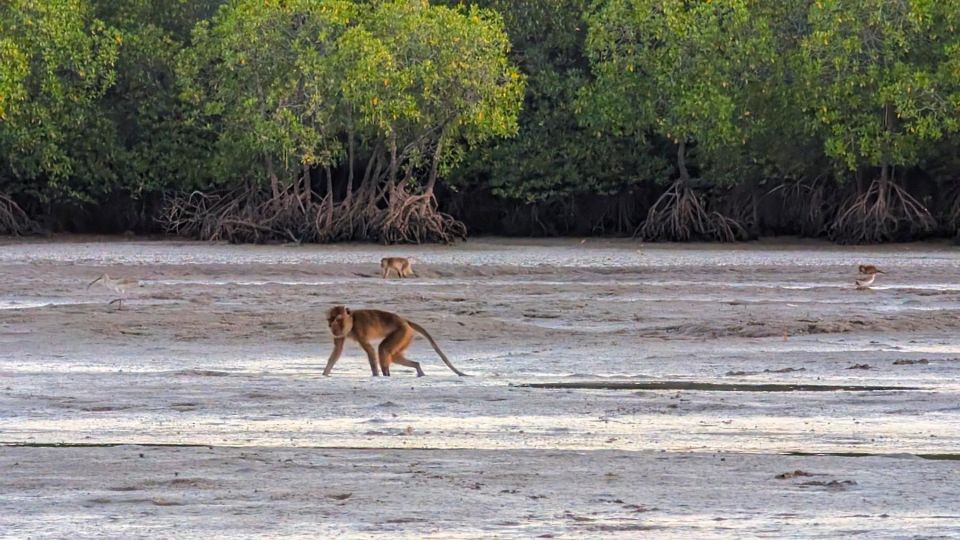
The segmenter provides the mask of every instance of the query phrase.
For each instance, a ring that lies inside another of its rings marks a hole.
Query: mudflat
[[[846,248],[817,242],[775,241],[736,245],[648,245],[626,240],[474,240],[453,246],[236,246],[221,244],[60,238],[50,241],[0,240],[0,471],[0,533],[12,536],[129,536],[434,537],[634,537],[646,530],[659,537],[840,536],[857,533],[891,536],[949,536],[960,531],[960,429],[960,249],[942,243]],[[351,344],[329,379],[320,375],[332,345],[325,325],[325,311],[335,304],[393,310],[426,327],[466,378],[451,374],[422,337],[408,350],[428,374],[422,379],[398,365],[392,378],[372,378],[363,351]],[[378,263],[383,256],[413,256],[418,278],[381,280]],[[108,304],[119,293],[87,283],[104,273],[131,281],[121,311]],[[874,264],[886,271],[867,292],[853,290],[858,264]]]

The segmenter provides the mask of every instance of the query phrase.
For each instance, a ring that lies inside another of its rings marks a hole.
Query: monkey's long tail
[[[455,368],[439,347],[430,334],[421,326],[410,321],[407,321],[413,329],[422,335],[427,338],[444,363],[455,373],[459,376],[468,376],[456,368]]]

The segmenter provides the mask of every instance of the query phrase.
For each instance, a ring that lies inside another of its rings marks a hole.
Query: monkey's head
[[[353,325],[353,317],[350,309],[344,306],[337,306],[330,309],[327,316],[329,329],[335,338],[344,338],[351,332]]]
[[[867,267],[864,265],[859,265],[858,270],[859,273],[864,274],[866,273]]]

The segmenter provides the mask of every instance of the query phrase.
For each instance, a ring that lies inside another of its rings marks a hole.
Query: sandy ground
[[[125,242],[76,239],[34,242],[0,240],[0,528],[0,537],[434,537],[636,537],[644,532],[654,537],[958,537],[960,529],[960,249],[940,243],[867,248],[776,241],[737,246],[643,245],[629,241],[527,241],[477,240],[451,247],[311,246],[237,246],[176,242]],[[454,377],[421,338],[410,349],[429,376],[419,379],[398,366],[392,378],[371,378],[363,351],[351,345],[330,378],[319,376],[331,347],[323,315],[338,303],[397,311],[429,328],[453,362],[472,377]],[[382,281],[377,260],[387,255],[413,255],[418,278]],[[119,313],[107,303],[115,293],[87,283],[104,272],[136,281]],[[865,262],[888,270],[871,291],[853,291],[855,267]]]

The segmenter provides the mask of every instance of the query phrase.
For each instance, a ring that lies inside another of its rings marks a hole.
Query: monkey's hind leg
[[[410,367],[415,369],[419,378],[425,375],[423,371],[419,362],[413,361],[405,358],[402,353],[398,353],[392,359],[393,362],[403,366]]]
[[[413,338],[413,330],[405,326],[391,333],[380,343],[378,354],[381,371],[384,376],[390,376],[390,364],[394,361],[396,356],[402,356],[402,352],[408,347]]]

